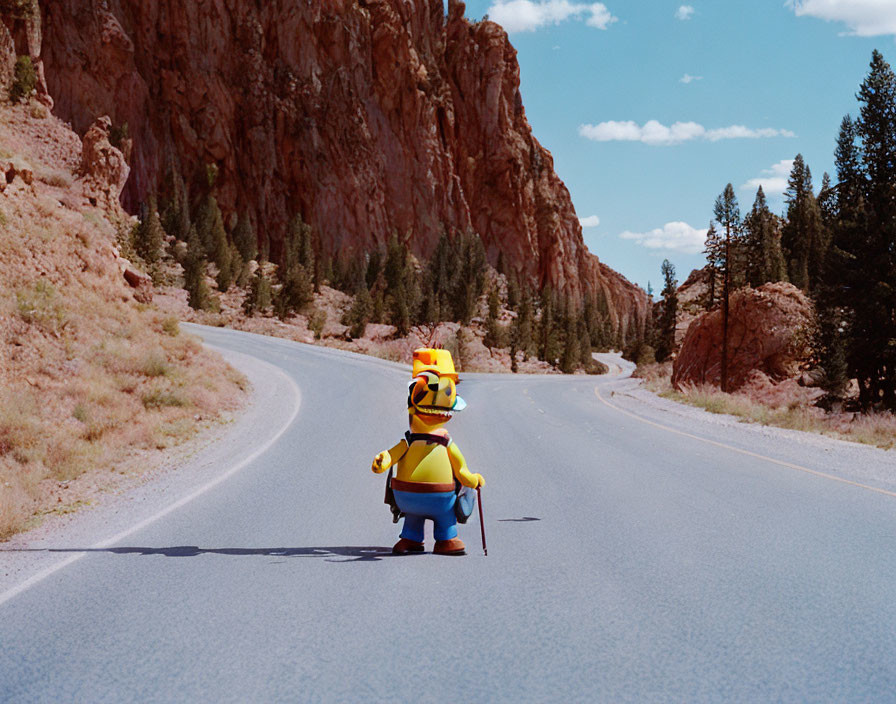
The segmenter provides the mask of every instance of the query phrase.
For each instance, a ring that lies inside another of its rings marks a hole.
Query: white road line
[[[875,487],[795,464],[765,456],[760,454],[688,433],[647,419],[608,402],[601,394],[598,387],[594,387],[595,394],[599,400],[610,408],[641,422],[682,436],[754,458],[762,460],[821,478],[860,488],[891,497],[896,497],[896,492]]]
[[[67,567],[82,558],[90,551],[105,549],[150,525],[209,491],[228,479],[262,455],[280,439],[298,415],[301,405],[301,392],[294,380],[284,372],[283,376],[287,379],[295,398],[295,406],[292,413],[281,429],[266,444],[213,480],[155,514],[145,519],[125,530],[109,538],[92,545],[87,551],[74,554],[62,561],[32,576],[20,584],[0,594],[0,606],[53,574]]]

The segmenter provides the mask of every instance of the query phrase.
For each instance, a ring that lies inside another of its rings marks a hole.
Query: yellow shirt
[[[465,459],[455,443],[451,442],[447,447],[437,443],[428,444],[422,441],[414,441],[409,448],[405,439],[389,450],[390,457],[398,458],[395,477],[402,481],[436,483],[453,483],[455,478],[464,486],[475,487],[479,481],[468,469]]]

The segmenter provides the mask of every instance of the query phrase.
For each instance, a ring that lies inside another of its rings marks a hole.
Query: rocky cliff
[[[473,230],[481,236],[493,265],[502,252],[505,264],[536,281],[577,295],[602,293],[623,332],[643,322],[647,307],[646,295],[587,252],[569,193],[555,173],[551,155],[534,139],[521,101],[517,55],[500,25],[466,20],[462,1],[450,0],[447,15],[440,0],[329,0],[325,3],[293,0],[208,0],[186,3],[170,0],[41,0],[43,28],[42,64],[57,113],[83,134],[99,115],[109,114],[117,128],[127,124],[134,145],[123,203],[131,210],[160,184],[172,163],[189,179],[211,162],[218,166],[217,198],[228,221],[244,212],[270,240],[275,254],[290,217],[297,212],[318,231],[329,252],[361,251],[384,243],[395,232],[419,255],[428,255],[443,231]]]

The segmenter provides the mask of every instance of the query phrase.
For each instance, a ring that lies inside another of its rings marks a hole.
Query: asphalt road
[[[470,406],[448,425],[474,471],[481,471],[489,555],[483,557],[476,519],[460,529],[470,554],[465,557],[389,555],[398,532],[382,499],[384,479],[368,470],[373,454],[392,445],[404,432],[407,370],[381,361],[224,330],[208,329],[201,334],[213,345],[258,357],[284,370],[301,389],[301,409],[289,428],[264,452],[215,486],[113,545],[96,549],[0,603],[0,702],[296,701],[300,702],[893,701],[896,697],[896,498],[887,487],[844,483],[850,469],[820,466],[822,454],[681,417],[662,418],[613,401],[619,377],[466,375],[458,389]],[[58,555],[81,555],[87,546],[60,538]]]

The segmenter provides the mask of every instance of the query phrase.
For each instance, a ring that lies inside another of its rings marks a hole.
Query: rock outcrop
[[[101,202],[104,207],[114,212],[120,208],[120,197],[131,170],[121,152],[109,142],[111,119],[107,116],[102,116],[96,120],[83,137],[81,162],[78,173],[84,194],[94,206]]]
[[[779,381],[797,376],[801,363],[807,358],[813,318],[812,304],[800,290],[789,283],[768,283],[756,289],[739,289],[732,294],[730,301],[729,326],[729,359],[728,368],[729,390],[734,391],[748,384],[757,385],[756,371],[773,381]],[[679,390],[686,386],[707,384],[719,386],[721,379],[722,313],[719,307],[699,317],[691,323],[673,367],[672,385]]]
[[[53,102],[48,93],[43,63],[41,59],[42,35],[41,9],[38,0],[0,0],[0,93],[5,94],[11,82],[17,56],[29,56],[32,60],[37,80],[36,89],[36,96],[38,100],[49,107],[53,107]]]
[[[646,293],[603,265],[586,248],[569,193],[554,171],[551,154],[535,140],[522,104],[516,53],[499,24],[466,20],[462,1],[450,0],[447,15],[442,0],[334,0],[327,2],[220,0],[192,3],[174,1],[45,0],[43,60],[58,113],[83,133],[99,115],[108,114],[118,128],[126,124],[133,140],[132,173],[122,198],[132,213],[150,190],[160,187],[170,166],[178,168],[193,191],[207,164],[218,165],[217,198],[228,223],[244,212],[269,239],[275,257],[291,216],[298,213],[315,228],[329,252],[364,251],[383,245],[394,232],[419,255],[429,255],[443,231],[475,231],[481,236],[493,265],[501,252],[505,263],[531,279],[575,295],[603,295],[622,331],[642,325],[647,312]]]

